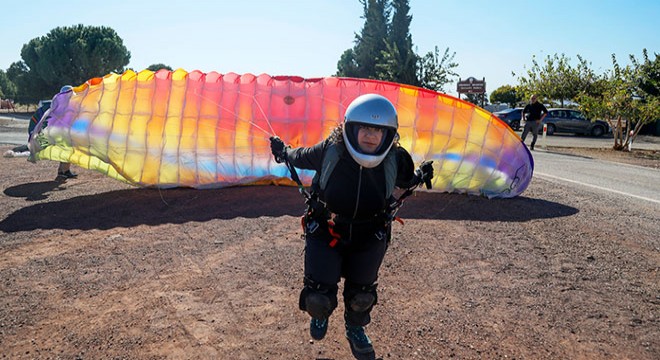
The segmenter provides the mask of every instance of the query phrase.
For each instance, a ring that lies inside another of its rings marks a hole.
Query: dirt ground
[[[328,336],[323,341],[310,341],[307,316],[296,308],[302,277],[303,245],[298,217],[304,209],[301,197],[293,187],[243,187],[215,190],[151,190],[134,188],[78,167],[79,178],[62,183],[53,181],[57,164],[52,162],[28,163],[25,158],[1,158],[0,199],[0,354],[6,359],[348,359],[353,358],[343,334],[342,304],[331,319]],[[394,238],[381,270],[379,302],[373,313],[374,321],[367,328],[380,359],[660,359],[660,210],[653,204],[644,205],[594,190],[577,190],[535,177],[527,191],[517,198],[504,200],[422,192],[408,200],[400,213],[406,225],[394,225]],[[574,149],[580,155],[658,167],[658,155],[626,156],[600,150]]]

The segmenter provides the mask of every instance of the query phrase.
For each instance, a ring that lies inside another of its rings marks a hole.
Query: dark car
[[[42,107],[44,105],[48,105],[50,106],[52,102],[52,100],[40,100],[38,103],[38,108]]]
[[[591,121],[584,116],[582,112],[572,109],[556,108],[548,109],[548,115],[544,118],[543,123],[547,125],[547,134],[551,135],[555,133],[572,133],[586,135],[590,135],[595,137],[599,137],[611,132],[609,125],[607,122],[600,120]],[[543,129],[541,126],[538,133],[542,133]]]
[[[521,118],[522,108],[510,108],[512,109],[507,109],[493,113],[496,116],[506,123],[510,127],[514,130],[519,130],[521,125]]]

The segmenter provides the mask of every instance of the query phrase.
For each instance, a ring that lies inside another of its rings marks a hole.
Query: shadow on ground
[[[140,225],[178,224],[192,221],[203,222],[215,219],[256,218],[263,216],[276,217],[287,215],[298,216],[304,212],[305,207],[303,199],[295,187],[267,186],[248,186],[211,190],[179,189],[160,190],[154,189],[129,189],[76,197],[58,201],[40,201],[48,198],[48,192],[58,190],[59,182],[43,182],[19,185],[4,190],[6,196],[23,198],[35,202],[10,214],[0,222],[0,231],[8,232],[27,231],[38,229],[107,229]],[[569,216],[579,212],[575,208],[545,200],[521,197],[510,199],[492,199],[454,194],[419,192],[407,200],[398,215],[405,219],[464,220],[491,221],[510,221],[517,222],[535,219]]]
[[[53,180],[54,181],[49,181],[25,184],[9,188],[4,191],[5,195],[13,197],[18,197],[25,198],[26,201],[38,201],[47,199],[52,192],[64,189],[62,186],[65,182]]]
[[[437,193],[424,193],[420,192],[407,200],[399,214],[402,218],[417,219],[454,220],[496,221],[507,222],[522,222],[537,219],[543,219],[570,216],[578,213],[579,209],[562,204],[542,199],[519,196],[509,199],[489,199],[481,197],[457,194]]]

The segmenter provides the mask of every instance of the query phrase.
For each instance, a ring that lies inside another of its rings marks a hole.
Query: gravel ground
[[[52,162],[26,163],[25,158],[2,158],[0,213],[0,354],[11,359],[352,359],[342,332],[341,316],[331,317],[328,336],[323,341],[310,341],[307,316],[296,308],[302,276],[303,246],[298,216],[303,212],[303,202],[295,188],[270,186],[206,190],[175,189],[166,191],[136,189],[81,168],[79,178],[62,183],[51,181],[57,165]],[[504,200],[422,192],[409,199],[400,213],[406,224],[394,226],[394,238],[381,270],[379,303],[374,310],[374,321],[367,328],[380,359],[659,359],[660,350],[660,211],[652,202],[646,205],[616,195],[554,186],[535,177],[527,191],[517,198]],[[659,168],[657,154],[638,157],[611,152],[563,149],[558,150]]]

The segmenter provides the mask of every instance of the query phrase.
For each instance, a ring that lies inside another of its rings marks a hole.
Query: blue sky
[[[79,24],[108,26],[116,30],[131,53],[130,67],[140,70],[154,63],[164,63],[174,68],[192,70],[280,75],[297,75],[305,77],[329,76],[335,73],[338,59],[345,50],[353,46],[355,35],[363,27],[362,7],[358,0],[249,0],[181,1],[123,0],[107,1],[71,0],[64,2],[33,0],[29,1],[13,1],[2,5],[3,15],[0,24],[0,69],[6,70],[12,62],[20,60],[20,48],[31,39],[45,35],[55,27]],[[488,93],[501,85],[517,83],[512,71],[520,75],[531,64],[532,56],[540,58],[562,52],[576,62],[578,53],[592,63],[592,68],[600,73],[611,68],[611,54],[615,53],[622,64],[627,62],[629,53],[640,57],[643,48],[660,53],[660,0],[574,0],[570,1],[476,0],[468,1],[410,0],[412,20],[410,31],[418,54],[425,54],[438,46],[442,53],[446,47],[456,53],[457,71],[462,78],[486,78]],[[455,95],[455,84],[445,87],[446,92]]]

